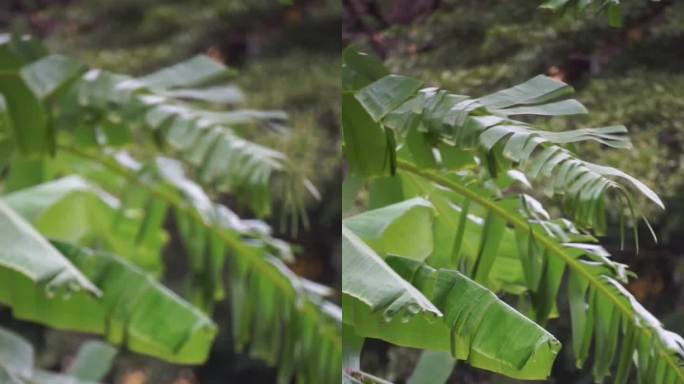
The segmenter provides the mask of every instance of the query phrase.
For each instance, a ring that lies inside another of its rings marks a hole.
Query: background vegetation
[[[343,44],[354,43],[383,57],[392,71],[411,75],[456,92],[476,96],[501,89],[542,73],[569,83],[577,89],[576,97],[592,112],[582,118],[550,120],[545,128],[561,130],[575,127],[626,124],[635,147],[629,151],[606,151],[600,146],[584,145],[579,155],[588,160],[615,166],[646,182],[664,199],[667,210],[646,212],[660,239],[658,245],[651,242],[645,227],[641,228],[641,248],[638,255],[631,245],[619,251],[619,233],[615,230],[602,240],[618,261],[629,264],[638,275],[629,285],[630,291],[670,329],[680,334],[684,333],[684,244],[679,236],[683,215],[681,199],[684,173],[682,159],[684,75],[681,70],[684,44],[684,5],[680,2],[627,1],[623,3],[624,26],[619,29],[609,27],[605,15],[560,15],[538,9],[539,1],[454,1],[444,0],[406,1],[344,0]],[[400,382],[406,379],[418,356],[418,352],[375,342],[362,357],[362,369],[386,378]],[[590,370],[576,371],[569,347],[564,349],[563,356],[556,362],[552,383],[590,383]],[[452,382],[481,383],[509,381],[459,365],[454,372]],[[560,318],[550,323],[550,331],[566,345],[569,340],[569,316],[562,312]]]
[[[340,4],[335,0],[295,1],[293,6],[270,0],[246,1],[203,1],[109,0],[94,2],[71,0],[52,0],[30,1],[16,0],[0,4],[0,30],[31,34],[44,40],[52,52],[67,54],[90,66],[136,75],[143,74],[201,53],[205,53],[239,71],[235,82],[244,90],[248,106],[258,109],[280,109],[289,112],[291,133],[286,140],[274,140],[274,136],[249,138],[285,152],[321,191],[322,199],[307,201],[307,213],[311,221],[309,230],[286,231],[277,220],[272,223],[278,237],[293,241],[299,258],[293,268],[301,275],[333,287],[339,284],[339,209],[340,205],[339,156],[339,96]],[[232,352],[229,331],[222,328],[207,365],[197,368],[171,367],[158,361],[127,353],[119,358],[109,379],[113,382],[133,383],[221,383],[231,380],[257,382],[273,382],[275,373],[262,363]],[[0,323],[22,331],[38,348],[37,362],[41,366],[58,370],[72,358],[83,338],[77,335],[47,330],[35,325],[12,320],[8,309],[0,308]],[[246,218],[251,214],[230,201],[223,201]],[[171,264],[166,280],[174,287],[174,268]],[[174,260],[172,249],[167,251],[166,260]],[[216,308],[218,316],[228,308]]]

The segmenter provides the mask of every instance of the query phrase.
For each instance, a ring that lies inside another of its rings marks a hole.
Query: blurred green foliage
[[[339,67],[341,8],[339,0],[99,0],[10,0],[0,3],[0,29],[36,35],[46,42],[52,52],[69,55],[93,67],[139,75],[202,53],[206,54],[238,70],[234,80],[247,96],[246,104],[249,108],[287,111],[290,135],[261,135],[257,130],[251,139],[284,152],[322,193],[322,200],[308,200],[308,212],[312,227],[292,238],[288,232],[278,234],[293,243],[299,252],[294,269],[298,274],[335,286],[339,280],[339,214],[340,210]],[[137,356],[123,356],[120,371],[136,374],[144,371],[149,382],[160,383],[172,382],[195,383],[190,378],[183,382],[180,377],[199,378],[203,384],[230,382],[272,382],[274,373],[262,364],[232,351],[229,330],[221,329],[217,346],[207,364],[190,372],[186,367],[174,367]],[[70,346],[74,335],[50,332],[44,337],[53,343],[41,353],[54,360],[61,356],[65,345]],[[227,316],[225,308],[217,308],[218,316]],[[279,216],[277,196],[275,217]]]

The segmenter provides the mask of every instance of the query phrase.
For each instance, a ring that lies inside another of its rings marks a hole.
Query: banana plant
[[[547,380],[562,344],[544,326],[559,315],[558,300],[561,286],[565,286],[572,328],[572,350],[579,368],[593,355],[592,373],[597,383],[610,376],[615,383],[626,383],[634,375],[639,383],[684,383],[684,338],[667,330],[624,288],[632,274],[626,265],[616,262],[598,241],[613,219],[624,240],[631,225],[638,250],[637,225],[650,226],[638,209],[645,201],[665,208],[657,194],[635,178],[619,170],[578,158],[572,148],[590,140],[608,148],[623,149],[631,147],[626,128],[620,125],[555,132],[539,128],[539,116],[567,116],[588,113],[580,102],[568,97],[574,91],[565,83],[540,75],[521,84],[481,97],[470,97],[427,85],[418,79],[390,73],[378,59],[349,47],[343,54],[343,147],[347,168],[344,188],[347,211],[343,220],[343,323],[345,381],[372,382],[359,370],[358,359],[365,337],[425,350],[423,365],[449,366],[432,372],[450,372],[455,360],[519,380]],[[411,378],[420,383],[422,369]],[[362,189],[364,198],[353,204]]]
[[[201,364],[207,359],[217,334],[217,322],[230,324],[236,348],[277,367],[279,382],[332,382],[339,380],[342,349],[340,308],[328,299],[335,291],[297,276],[288,266],[294,257],[289,243],[275,237],[265,219],[275,212],[296,226],[304,217],[304,198],[318,192],[284,154],[261,143],[282,139],[289,131],[285,112],[246,109],[243,92],[232,83],[237,73],[203,54],[139,78],[91,68],[62,55],[49,54],[41,43],[27,36],[0,35],[0,169],[3,175],[0,202],[0,304],[10,307],[14,317],[55,328],[99,335],[114,345],[177,364]],[[178,254],[188,260],[184,286],[174,292],[163,284],[164,268],[163,251],[169,247],[170,235],[178,235]],[[221,301],[230,302],[230,319],[214,317],[214,306]],[[220,201],[228,201],[253,218],[245,219]],[[0,368],[10,363],[0,353]]]

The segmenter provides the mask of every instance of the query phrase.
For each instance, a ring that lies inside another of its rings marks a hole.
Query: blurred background
[[[667,211],[642,202],[645,213],[655,229],[660,241],[655,245],[644,225],[640,226],[640,250],[637,255],[631,242],[620,252],[618,230],[601,240],[618,261],[629,264],[638,277],[629,284],[629,290],[671,330],[684,335],[684,198],[684,156],[682,150],[684,135],[684,3],[676,1],[623,0],[624,28],[609,28],[606,14],[560,15],[538,8],[541,0],[343,0],[343,45],[354,44],[383,58],[392,71],[413,76],[460,94],[478,96],[516,84],[539,74],[546,74],[573,85],[577,91],[576,98],[586,105],[591,113],[579,118],[538,121],[543,128],[556,130],[624,124],[630,132],[634,148],[627,151],[606,150],[598,145],[583,145],[577,149],[583,158],[617,167],[645,182],[664,199]],[[381,342],[368,342],[362,360],[362,370],[401,383],[408,377],[419,355],[418,351],[389,346]],[[577,370],[571,357],[569,316],[566,303],[560,303],[565,310],[558,319],[549,322],[550,330],[565,346],[555,365],[551,383],[592,383],[589,369]],[[449,383],[510,383],[514,382],[458,364]]]
[[[306,206],[311,228],[293,233],[280,229],[279,221],[272,223],[278,237],[291,241],[297,250],[297,261],[293,268],[298,274],[329,286],[339,287],[340,267],[340,199],[339,74],[341,7],[339,0],[99,0],[1,0],[0,5],[0,31],[32,34],[44,40],[53,52],[75,57],[90,66],[127,74],[140,75],[203,53],[237,70],[235,81],[246,94],[248,108],[286,111],[290,117],[291,133],[285,138],[253,138],[287,154],[311,180],[321,193],[320,202],[310,198]],[[121,353],[107,382],[129,384],[156,383],[190,384],[197,383],[207,384],[232,382],[271,383],[275,380],[274,372],[260,362],[232,352],[225,308],[217,308],[215,316],[221,329],[209,361],[202,367],[170,366],[149,358],[127,353]],[[22,332],[38,349],[38,365],[58,371],[65,366],[85,336],[71,333],[48,331],[39,326],[12,320],[10,311],[0,306],[0,323]],[[166,260],[173,262],[177,258],[173,250],[167,250]],[[167,284],[174,286],[174,276],[166,276]],[[166,269],[173,273],[173,264]],[[248,212],[237,211],[248,217]]]

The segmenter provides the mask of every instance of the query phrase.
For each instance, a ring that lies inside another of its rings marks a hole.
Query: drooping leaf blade
[[[97,297],[101,292],[92,282],[29,224],[4,203],[0,201],[0,243],[5,244],[0,251],[0,265],[4,275],[27,281],[36,286],[36,290],[42,290],[44,294],[69,294],[81,291]],[[19,292],[6,281],[2,288],[3,296],[10,296]]]
[[[212,320],[133,265],[113,254],[76,247],[65,243],[55,243],[56,248],[89,279],[100,288],[102,295],[100,299],[77,291],[67,299],[46,293],[44,289],[25,278],[14,277],[2,270],[3,280],[7,284],[0,292],[0,301],[11,307],[16,317],[41,323],[52,327],[102,335],[113,344],[125,344],[130,350],[178,363],[195,364],[203,362],[206,358],[216,333],[216,327]]]
[[[342,290],[344,294],[357,299],[369,306],[372,310],[384,312],[386,317],[391,317],[398,313],[405,311],[430,313],[434,316],[441,316],[441,312],[426,298],[417,290],[403,279],[395,272],[367,245],[350,229],[343,225],[342,232],[342,269],[343,273]]]
[[[492,292],[456,271],[448,270],[436,270],[424,264],[408,259],[395,257],[390,259],[390,263],[406,279],[438,307],[445,316],[436,319],[418,311],[389,318],[358,300],[348,299],[344,307],[345,323],[353,325],[356,333],[365,337],[382,339],[398,345],[449,352],[454,358],[467,361],[471,365],[520,379],[543,379],[548,377],[554,359],[560,347],[560,343],[542,328],[497,298]],[[376,280],[376,284],[383,283]]]

